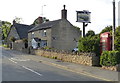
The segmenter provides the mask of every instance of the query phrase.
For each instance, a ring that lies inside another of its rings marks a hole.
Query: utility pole
[[[115,13],[116,15],[115,10],[115,0],[113,0],[113,21],[112,34],[112,50],[115,50],[114,42],[115,38],[115,30],[116,24],[115,26],[116,22],[116,18],[114,17],[116,17]]]

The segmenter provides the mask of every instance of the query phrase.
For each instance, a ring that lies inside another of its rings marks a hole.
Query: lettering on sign
[[[101,37],[108,37],[108,34],[104,35],[101,35]]]

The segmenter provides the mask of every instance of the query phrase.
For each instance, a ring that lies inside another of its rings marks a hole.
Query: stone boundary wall
[[[102,66],[103,69],[115,71],[119,71],[120,73],[120,64],[119,64],[115,66],[108,66],[110,67],[104,66]]]
[[[55,52],[42,50],[38,49],[39,50],[32,50],[32,54],[43,56],[49,58],[61,60],[66,62],[70,62],[80,64],[91,66],[99,66],[99,57],[97,56],[93,53],[84,53],[76,54],[62,53]]]
[[[13,50],[15,50],[20,51],[24,53],[28,53],[28,48],[25,48],[24,42],[22,40],[18,40],[14,42],[13,43]]]

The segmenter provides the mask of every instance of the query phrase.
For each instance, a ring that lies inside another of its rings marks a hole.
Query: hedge
[[[97,54],[95,55],[98,55],[99,57],[100,53],[100,45],[99,47],[100,43],[100,39],[99,36],[92,36],[94,37],[88,36],[90,37],[85,37],[80,39],[79,42],[78,46],[79,52],[92,52]]]
[[[104,51],[100,57],[100,65],[105,66],[114,66],[118,64],[120,64],[120,52],[118,51]]]

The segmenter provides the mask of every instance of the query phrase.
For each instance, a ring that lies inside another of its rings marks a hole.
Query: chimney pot
[[[65,11],[65,5],[63,6],[64,8]]]
[[[61,11],[61,18],[63,19],[67,19],[67,10],[65,9],[66,5],[63,5],[64,9]]]

